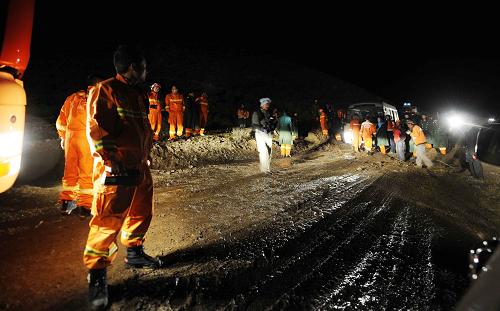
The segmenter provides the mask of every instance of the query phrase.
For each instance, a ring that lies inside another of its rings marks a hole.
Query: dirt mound
[[[171,142],[163,142],[154,146],[151,152],[152,164],[152,169],[169,170],[173,170],[182,168],[212,164],[220,164],[236,162],[243,162],[257,160],[258,156],[255,139],[250,128],[235,128],[230,132],[222,133],[204,136],[199,136],[183,140]],[[294,146],[292,153],[297,154],[302,153],[309,149],[326,142],[319,133],[313,132],[309,134],[308,140],[297,141]],[[273,138],[273,157],[279,156],[280,148],[277,142],[277,136]]]

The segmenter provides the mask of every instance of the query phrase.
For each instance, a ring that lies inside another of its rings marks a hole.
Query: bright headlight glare
[[[15,175],[20,171],[21,163],[21,156],[16,156],[10,160],[10,166],[9,175]]]
[[[447,120],[449,125],[451,128],[455,128],[460,126],[464,124],[465,124],[465,120],[464,120],[463,116],[457,115],[456,114],[454,115],[449,116]]]
[[[16,131],[11,131],[9,132],[0,134],[0,158],[8,158],[18,156],[20,156],[22,152],[22,143],[23,139],[22,132]]]
[[[344,131],[344,141],[349,144],[352,143],[353,137],[352,131],[351,130],[348,130]]]

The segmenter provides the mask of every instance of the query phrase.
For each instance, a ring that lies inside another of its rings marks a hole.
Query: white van
[[[360,118],[360,122],[362,123],[367,114],[373,119],[372,122],[375,122],[378,116],[385,117],[386,115],[390,115],[393,121],[399,120],[398,110],[393,106],[385,102],[374,103],[359,103],[350,105],[347,110],[346,120],[346,124],[344,124],[344,132],[343,134],[344,142],[348,143],[352,143],[352,132],[350,128],[350,120],[354,114],[358,114]]]

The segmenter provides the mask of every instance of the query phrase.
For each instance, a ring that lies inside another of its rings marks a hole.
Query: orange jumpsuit
[[[152,131],[153,129],[154,135],[153,140],[158,141],[161,128],[162,119],[160,102],[158,98],[158,93],[151,91],[149,95],[149,113],[148,118],[150,122],[151,126]]]
[[[208,106],[208,102],[206,97],[202,96],[196,99],[199,103],[200,129],[200,135],[204,135],[205,128],[208,120],[208,111],[209,113]]]
[[[393,131],[395,126],[395,124],[392,120],[388,120],[387,123],[387,131]]]
[[[168,121],[170,125],[169,132],[169,138],[175,138],[177,133],[177,136],[182,136],[183,130],[183,121],[184,101],[182,94],[175,94],[169,93],[171,94],[166,95],[165,100],[166,109],[169,113],[169,117]]]
[[[359,143],[360,133],[360,129],[361,125],[359,120],[353,119],[350,122],[350,128],[352,132],[352,144],[353,148],[355,151],[359,151],[360,141]]]
[[[322,130],[322,134],[326,136],[328,135],[327,121],[326,117],[326,113],[323,111],[321,112],[320,113],[320,125]]]
[[[148,118],[147,107],[147,97],[135,88],[129,85],[120,74],[115,77],[99,83],[90,94],[88,111],[89,119],[89,134],[93,143],[92,148],[97,161],[95,177],[98,178],[95,182],[96,193],[92,207],[93,217],[90,222],[90,229],[83,257],[85,266],[89,269],[101,269],[111,264],[116,255],[117,247],[115,241],[121,229],[121,243],[128,247],[132,247],[142,245],[152,218],[153,200],[153,184],[148,164],[149,153],[152,146],[152,133]],[[137,184],[132,186],[118,185],[104,185],[106,170],[112,163],[119,163],[127,170],[135,170],[139,172]]]
[[[60,195],[60,200],[77,201],[77,205],[86,208],[90,210],[92,204],[93,194],[93,186],[92,177],[94,160],[92,156],[86,133],[86,127],[87,117],[86,108],[87,96],[85,91],[79,91],[69,96],[60,111],[59,117],[56,122],[56,127],[60,138],[64,139],[64,146],[65,162],[64,175],[62,179],[63,186]]]
[[[373,141],[373,136],[376,132],[376,128],[374,124],[369,121],[364,121],[361,125],[361,135],[363,139],[365,145],[365,149],[369,151],[370,150],[372,149]]]

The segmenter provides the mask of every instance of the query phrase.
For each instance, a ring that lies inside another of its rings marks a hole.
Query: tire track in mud
[[[426,310],[431,308],[430,304],[434,297],[432,253],[431,247],[433,234],[431,226],[419,225],[426,222],[411,211],[412,207],[390,193],[381,197],[376,190],[369,186],[362,189],[363,193],[334,213],[282,247],[285,251],[275,251],[276,258],[284,258],[271,265],[270,272],[262,277],[244,294],[240,293],[234,300],[238,306],[250,309],[342,309],[360,308],[366,310],[379,309],[413,309]],[[328,202],[328,199],[318,201],[318,203]]]
[[[355,263],[352,269],[342,276],[340,283],[331,281],[323,285],[317,297],[312,299],[313,303],[313,309],[329,310],[344,309],[356,307],[369,310],[380,309],[396,309],[407,310],[411,309],[426,310],[430,308],[429,302],[433,299],[433,267],[431,263],[431,251],[430,244],[432,237],[432,233],[426,232],[420,235],[417,242],[414,235],[409,237],[411,226],[411,217],[409,207],[406,207],[397,217],[394,222],[390,233],[381,235],[369,249],[361,260]],[[410,249],[418,245],[421,250],[415,254]],[[405,282],[412,282],[412,288],[404,286]]]
[[[316,284],[319,278],[324,278],[323,282],[327,282],[332,276],[331,269],[337,270],[346,262],[352,261],[351,256],[357,256],[351,250],[354,244],[362,237],[372,230],[371,226],[374,218],[381,218],[384,211],[384,208],[371,209],[372,202],[356,200],[357,204],[350,202],[337,213],[332,214],[323,222],[317,224],[310,232],[306,232],[298,239],[293,240],[290,244],[295,244],[292,250],[293,255],[275,268],[278,273],[286,277],[280,278],[271,273],[268,277],[272,282],[265,280],[261,282],[266,292],[273,291],[273,287],[282,290],[285,284],[289,284],[289,288],[278,295],[278,299],[273,302],[274,298],[269,301],[260,301],[261,297],[256,297],[252,307],[266,308],[272,306],[280,308],[296,304],[302,305],[301,301],[296,301],[298,291],[301,297]],[[341,252],[345,252],[349,256],[341,258],[337,255]],[[353,197],[360,194],[356,193]],[[380,206],[384,206],[383,202]]]

